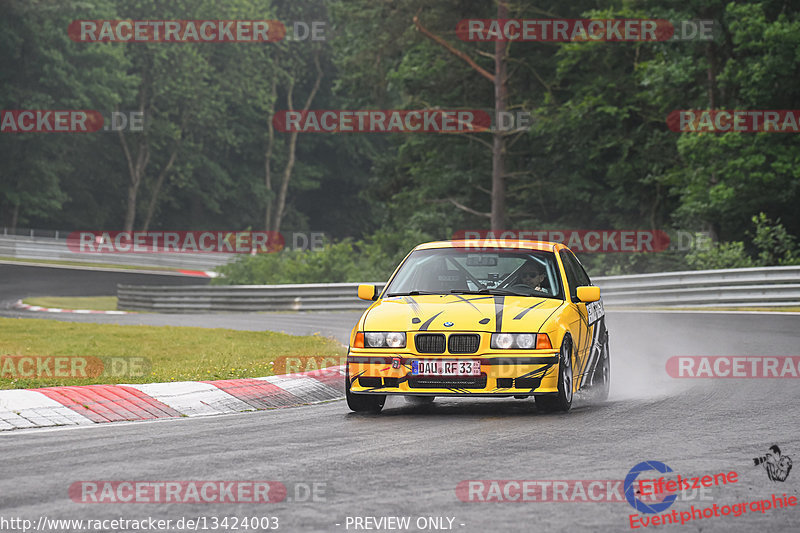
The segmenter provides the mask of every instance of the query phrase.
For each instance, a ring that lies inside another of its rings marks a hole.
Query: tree
[[[751,217],[763,211],[771,218],[780,218],[792,233],[800,232],[800,215],[794,207],[800,185],[800,140],[796,134],[727,132],[722,134],[683,133],[677,141],[680,160],[670,177],[669,184],[680,197],[680,205],[675,213],[675,218],[712,225],[716,234],[723,240],[738,240],[749,226]],[[715,68],[715,106],[724,109],[794,109],[800,98],[800,88],[788,81],[800,76],[800,21],[797,11],[771,1],[724,5],[719,16],[723,36],[716,50],[716,59],[707,63]],[[699,98],[688,100],[684,109],[703,108],[711,102]]]
[[[96,110],[107,115],[131,88],[131,79],[123,72],[128,63],[120,48],[78,46],[68,38],[66,29],[78,13],[93,18],[114,18],[114,3],[102,0],[88,7],[77,1],[44,1],[33,3],[14,0],[3,0],[0,5],[4,15],[0,21],[0,108],[6,110],[34,109],[43,110],[69,109],[78,110]],[[0,180],[0,220],[12,227],[37,219],[59,220],[56,215],[70,199],[65,191],[67,179],[81,162],[98,158],[95,142],[102,133],[2,133],[3,141],[0,145],[0,158],[3,162]]]
[[[304,113],[310,109],[320,88],[323,77],[323,70],[321,56],[324,49],[319,43],[312,41],[287,42],[276,48],[275,66],[276,72],[270,89],[274,102],[277,98],[278,90],[284,95],[287,110],[295,110],[295,92],[311,79],[310,86],[306,88],[306,97],[300,110]],[[289,132],[285,148],[287,158],[275,190],[272,180],[272,162],[275,152],[275,134],[272,122],[275,111],[274,104],[268,117],[268,134],[264,157],[265,185],[269,198],[265,207],[265,227],[267,231],[279,232],[285,215],[290,182],[295,171],[299,131]],[[326,11],[323,7],[307,2],[286,1],[278,6],[278,12],[282,19],[288,21],[324,21],[328,19]]]
[[[420,23],[418,15],[414,15],[413,21],[417,29],[424,35],[444,48],[453,55],[464,61],[476,72],[493,83],[494,91],[494,100],[495,120],[504,115],[507,109],[508,90],[507,81],[507,42],[501,39],[495,40],[494,55],[494,73],[489,72],[480,66],[470,57],[428,30]],[[492,136],[493,140],[491,148],[492,160],[491,187],[491,210],[490,214],[491,230],[496,231],[504,229],[506,222],[506,149],[505,138],[507,134],[495,126]],[[497,3],[497,11],[496,18],[500,20],[508,18],[508,7],[507,2],[500,0]],[[451,199],[451,203],[462,209],[477,215],[475,210],[470,209]]]
[[[183,139],[194,124],[205,124],[222,115],[218,94],[219,82],[208,58],[213,51],[203,47],[214,46],[203,43],[189,45],[173,43],[127,44],[124,52],[131,62],[131,75],[137,78],[137,93],[134,101],[126,102],[144,116],[146,121],[144,131],[138,132],[117,131],[129,177],[123,226],[124,231],[133,231],[137,215],[139,191],[149,176],[151,163],[157,166],[143,225],[144,230],[149,229],[163,184],[176,162]],[[119,7],[124,16],[137,20],[186,17],[190,13],[201,19],[203,13],[212,13],[215,6],[207,2],[187,2],[183,0],[171,3],[167,12],[151,2],[139,0],[128,0]]]

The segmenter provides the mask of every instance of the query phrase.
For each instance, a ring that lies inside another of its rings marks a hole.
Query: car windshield
[[[388,285],[385,296],[428,294],[467,294],[471,293],[528,296],[563,299],[563,291],[555,256],[552,252],[512,249],[472,250],[465,247],[415,250],[405,261]]]

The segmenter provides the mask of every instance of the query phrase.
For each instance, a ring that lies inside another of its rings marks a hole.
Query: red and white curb
[[[11,306],[16,309],[37,312],[60,313],[91,314],[98,314],[119,315],[130,314],[126,311],[110,310],[105,311],[99,310],[92,310],[52,308],[31,305],[23,303],[21,299],[17,301]]]
[[[212,271],[207,271],[189,270],[181,269],[176,271],[180,273],[189,276],[200,277],[215,278],[220,276],[220,274],[216,272]]]
[[[97,385],[53,387],[34,389],[0,390],[0,430],[71,425],[87,425],[99,423],[213,415],[296,406],[338,399],[344,396],[344,366],[338,366],[309,372],[260,378],[122,385]]]

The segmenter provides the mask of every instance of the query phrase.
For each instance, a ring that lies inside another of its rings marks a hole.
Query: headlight
[[[537,334],[531,333],[493,333],[491,337],[491,341],[490,345],[492,349],[520,349],[527,350],[541,348],[544,346],[537,346]]]
[[[365,347],[374,348],[404,348],[406,344],[406,336],[404,332],[365,332]]]
[[[524,349],[532,349],[535,345],[536,335],[534,334],[525,333],[516,335],[516,343],[519,348]]]
[[[491,340],[491,348],[506,349],[512,348],[514,344],[514,338],[511,334],[502,333],[498,334],[493,334]]]

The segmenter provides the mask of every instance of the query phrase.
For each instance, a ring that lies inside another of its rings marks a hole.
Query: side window
[[[571,258],[573,262],[573,266],[579,286],[587,286],[592,284],[589,277],[579,260],[572,253],[568,254]]]
[[[563,264],[569,287],[570,296],[573,301],[577,298],[576,288],[579,284],[576,276],[574,263],[570,253],[566,250],[561,249],[559,252],[560,257]]]

